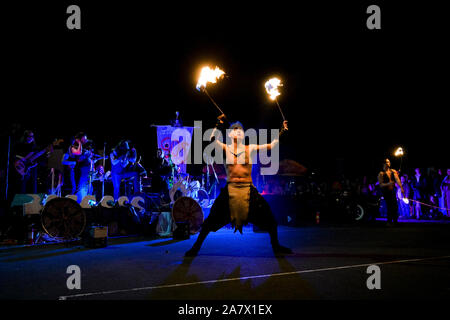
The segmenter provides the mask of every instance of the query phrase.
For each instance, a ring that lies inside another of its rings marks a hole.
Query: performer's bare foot
[[[291,254],[294,252],[291,249],[280,245],[275,245],[277,246],[272,246],[273,252],[276,254]]]

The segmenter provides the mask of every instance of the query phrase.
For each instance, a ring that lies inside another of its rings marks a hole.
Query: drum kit
[[[105,161],[108,157],[106,155],[104,150],[103,156],[99,155],[93,154],[91,160],[91,166],[89,174],[89,183],[88,194],[93,194],[94,190],[93,189],[93,183],[101,184],[101,196],[103,197],[105,194],[105,183],[112,183],[111,176],[111,171],[106,172],[104,171],[105,165]],[[102,165],[97,165],[97,161],[103,160]]]
[[[198,180],[190,180],[190,176],[187,174],[179,174],[169,191],[169,195],[172,207],[172,215],[174,223],[184,223],[188,221],[191,235],[199,231],[200,227],[203,222],[204,218],[203,208],[209,207],[210,203],[209,195],[205,189],[203,188]]]

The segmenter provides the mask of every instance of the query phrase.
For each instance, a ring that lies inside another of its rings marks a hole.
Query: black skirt
[[[278,226],[269,205],[265,199],[260,195],[256,188],[252,185],[250,188],[250,200],[248,218],[244,225],[251,223],[263,230],[269,231]],[[202,229],[207,229],[214,232],[226,225],[230,223],[234,224],[231,218],[229,205],[228,184],[222,190],[217,198],[214,202],[209,215],[202,225]]]

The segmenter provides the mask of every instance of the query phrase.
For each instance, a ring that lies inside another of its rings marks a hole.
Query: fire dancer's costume
[[[202,225],[201,230],[196,242],[190,250],[186,252],[186,256],[195,256],[198,252],[202,244],[206,237],[211,231],[215,232],[224,226],[230,223],[235,227],[235,233],[238,229],[242,235],[242,227],[250,222],[261,229],[269,232],[272,247],[275,253],[292,253],[291,249],[281,246],[278,241],[277,228],[277,223],[267,202],[259,193],[252,183],[246,182],[228,182],[226,186],[222,188],[220,194],[214,202],[209,215]],[[284,132],[283,129],[280,134]]]
[[[211,208],[209,216],[204,222],[201,229],[205,229],[215,232],[227,224],[231,223],[235,229],[235,233],[238,229],[242,235],[242,227],[247,224],[251,223],[266,231],[270,231],[277,228],[277,224],[274,218],[269,205],[265,199],[260,195],[255,187],[250,183],[236,183],[230,182],[222,190]]]

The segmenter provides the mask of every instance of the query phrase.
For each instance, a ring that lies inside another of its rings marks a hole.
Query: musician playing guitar
[[[38,165],[42,165],[44,160],[44,156],[48,157],[54,152],[54,147],[58,145],[65,140],[59,139],[55,139],[52,144],[41,150],[36,145],[34,137],[34,133],[30,130],[26,130],[21,139],[15,146],[15,154],[14,167],[18,177],[19,185],[17,192],[24,193],[37,193]],[[43,165],[47,167],[47,164]]]
[[[15,159],[14,166],[19,177],[20,182],[18,186],[18,192],[23,193],[37,193],[37,163],[30,161],[39,151],[35,141],[34,134],[31,130],[26,130],[20,140],[15,147]]]

